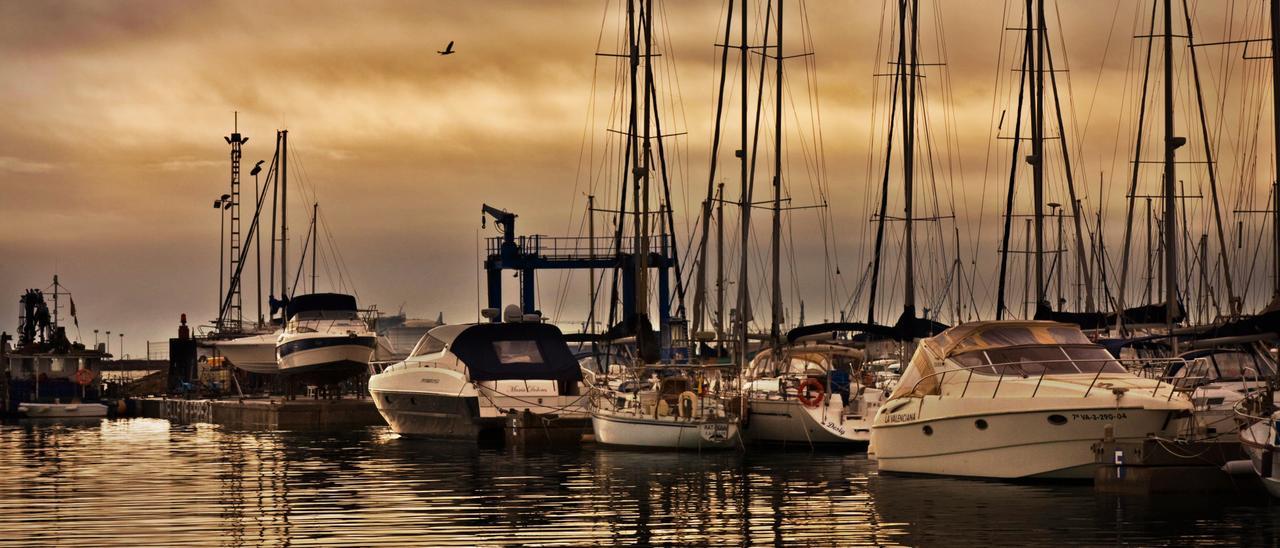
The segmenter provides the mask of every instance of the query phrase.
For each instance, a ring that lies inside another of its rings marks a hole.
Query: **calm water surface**
[[[1090,487],[1025,485],[960,480],[880,476],[863,454],[761,452],[708,455],[617,451],[591,448],[518,452],[400,439],[384,427],[339,433],[241,432],[208,425],[176,425],[163,420],[131,419],[72,424],[10,424],[0,426],[0,544],[17,546],[190,545],[471,545],[716,544],[931,545],[1195,544],[1273,545],[1280,541],[1280,509],[1266,500],[1207,500],[1200,498],[1126,498],[1095,495]]]

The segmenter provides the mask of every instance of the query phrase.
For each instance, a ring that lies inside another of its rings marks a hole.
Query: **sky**
[[[46,288],[55,272],[74,295],[81,327],[70,335],[89,342],[95,329],[125,336],[125,354],[142,355],[145,342],[173,337],[180,313],[203,325],[217,314],[220,213],[210,202],[228,190],[228,136],[238,115],[246,167],[272,156],[276,129],[290,130],[291,255],[298,256],[312,200],[319,202],[326,240],[319,289],[355,290],[363,305],[454,322],[473,320],[478,306],[478,241],[497,233],[480,225],[483,202],[517,212],[520,233],[582,235],[586,193],[616,201],[618,141],[616,58],[594,55],[616,51],[621,12],[619,1],[514,2],[62,1],[0,1],[0,9],[0,237],[0,294],[16,301],[25,288]],[[825,209],[787,213],[786,319],[795,324],[804,300],[809,322],[832,318],[856,299],[865,314],[865,274],[885,153],[888,71],[894,33],[881,0],[786,3],[785,49],[811,55],[786,62],[784,178],[794,206],[826,204]],[[990,316],[1000,209],[1011,151],[1000,116],[1016,97],[1015,56],[1023,3],[994,0],[922,1],[920,62],[946,62],[921,69],[930,136],[919,216],[938,205],[940,221],[922,230],[920,280],[928,305],[946,286],[957,234],[964,266],[965,316]],[[1062,69],[1067,124],[1082,202],[1089,213],[1102,204],[1107,247],[1120,247],[1142,50],[1133,39],[1149,16],[1147,1],[1078,0],[1048,5],[1056,67]],[[676,237],[684,251],[708,182],[725,4],[719,1],[659,2],[656,48],[664,132],[670,133]],[[1249,237],[1263,226],[1231,212],[1263,200],[1272,167],[1267,63],[1240,61],[1238,50],[1209,52],[1201,60],[1227,216],[1246,221],[1230,244],[1236,285],[1267,294],[1270,282]],[[1199,41],[1252,37],[1264,31],[1256,2],[1192,3]],[[583,279],[550,272],[540,277],[539,309],[561,323],[582,322],[586,301]],[[891,321],[901,301],[898,228],[890,229],[880,316]],[[716,161],[727,199],[736,199],[736,124],[726,116],[727,143]],[[752,292],[763,295],[765,232],[755,232]],[[1190,208],[1189,232],[1206,233],[1208,205]],[[1192,109],[1178,110],[1180,127],[1199,127]],[[773,149],[765,146],[758,172],[768,178]],[[1179,80],[1178,99],[1193,100],[1194,88]],[[256,314],[252,283],[246,289],[246,315]],[[1062,195],[1061,175],[1053,175],[1050,198]],[[347,278],[333,277],[338,253]],[[1204,177],[1186,175],[1193,194]],[[758,40],[759,17],[752,15],[752,40]],[[457,54],[436,55],[451,40]],[[730,110],[742,98],[730,85]],[[13,317],[0,320],[5,331],[17,326]]]

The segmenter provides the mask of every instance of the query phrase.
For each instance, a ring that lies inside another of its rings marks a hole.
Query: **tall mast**
[[[289,295],[287,280],[288,276],[287,269],[288,262],[287,257],[288,243],[287,232],[287,167],[288,149],[287,140],[288,130],[281,130],[280,134],[281,138],[280,179],[279,179],[281,231],[280,248],[281,300],[287,299]]]
[[[1044,74],[1044,4],[1043,0],[1035,0],[1036,24],[1031,23],[1032,0],[1027,0],[1028,17],[1027,40],[1034,40],[1035,56],[1031,98],[1032,116],[1032,154],[1028,161],[1031,165],[1033,173],[1033,200],[1035,249],[1034,247],[1035,281],[1035,310],[1045,302],[1044,266],[1043,262],[1044,242],[1043,226],[1044,208],[1043,136],[1044,122],[1043,90]]]
[[[1273,142],[1276,167],[1275,174],[1277,178],[1273,185],[1272,223],[1273,227],[1274,250],[1273,265],[1274,270],[1273,279],[1273,299],[1280,299],[1280,37],[1276,31],[1280,26],[1280,0],[1270,0],[1269,7],[1271,38],[1271,57],[1272,77],[1274,138]]]
[[[650,177],[651,137],[650,133],[652,104],[651,99],[652,76],[651,57],[651,20],[652,0],[644,0],[642,6],[641,21],[643,36],[645,70],[644,75],[644,92],[641,160],[638,164],[637,176],[640,187],[641,222],[641,228],[637,282],[637,307],[646,317],[648,312],[648,257],[649,253]]]
[[[718,346],[724,339],[724,308],[725,304],[724,275],[725,258],[724,251],[724,202],[723,197],[724,183],[719,183],[717,191],[717,210],[716,214],[717,246],[716,291],[716,307],[717,313],[714,325]]]
[[[906,60],[905,53],[905,0],[899,0],[899,44],[890,94],[890,106],[888,134],[886,140],[886,155],[881,185],[880,202],[877,215],[877,224],[872,265],[870,276],[870,286],[867,313],[867,322],[875,325],[875,310],[878,293],[879,277],[885,228],[887,220],[888,197],[895,129],[894,121],[897,115],[899,85],[905,85],[902,74],[905,69]]]
[[[749,91],[748,79],[749,61],[748,28],[749,6],[745,0],[741,4],[742,15],[740,23],[741,42],[740,67],[741,98],[740,127],[741,148],[738,152],[741,170],[741,204],[740,259],[737,302],[739,349],[738,361],[743,364],[747,358],[749,310],[748,289],[748,253],[751,203],[750,175],[748,168],[748,106],[747,99]]]
[[[230,182],[231,202],[230,206],[229,259],[228,272],[235,276],[239,271],[239,265],[241,257],[241,227],[240,214],[241,186],[240,167],[242,146],[248,139],[241,136],[238,130],[238,111],[234,117],[233,133],[225,139],[231,147],[230,156],[231,163]],[[241,289],[237,279],[230,282],[231,297],[225,310],[220,311],[219,329],[223,328],[226,321],[231,321],[236,331],[242,327]]]
[[[1164,113],[1165,135],[1164,182],[1164,217],[1163,222],[1164,236],[1166,324],[1171,333],[1177,308],[1177,293],[1176,278],[1178,258],[1177,241],[1178,228],[1176,206],[1176,172],[1175,151],[1182,141],[1175,137],[1174,116],[1173,62],[1172,0],[1164,0],[1164,60]],[[1177,342],[1175,338],[1173,342],[1175,353],[1177,350]]]
[[[313,203],[313,211],[311,231],[312,236],[311,249],[312,269],[311,292],[315,294],[316,290],[318,249],[318,203]]]
[[[902,92],[908,96],[904,99],[905,115],[903,119],[904,149],[903,153],[904,171],[904,260],[905,264],[904,289],[904,316],[915,317],[914,250],[913,221],[913,180],[915,137],[915,129],[918,39],[917,25],[918,21],[918,0],[910,0],[911,12],[910,37],[909,79]],[[906,31],[904,19],[900,14],[900,23]]]
[[[772,226],[772,297],[770,339],[775,355],[779,352],[781,343],[780,326],[782,319],[782,298],[780,268],[781,210],[782,189],[781,178],[782,154],[783,56],[783,9],[785,0],[778,0],[776,23],[777,29],[775,88],[774,176],[773,180],[774,192]]]
[[[1030,78],[1031,42],[1028,38],[1023,45],[1023,57],[1020,71],[1019,90],[1014,119],[1013,151],[1011,155],[1009,177],[1006,195],[1000,253],[1000,263],[997,292],[996,319],[1002,320],[1007,309],[1006,292],[1008,273],[1008,262],[1010,251],[1014,202],[1018,159],[1022,138],[1022,109],[1026,88],[1025,82]],[[1031,27],[1031,11],[1027,12],[1027,27]],[[1030,34],[1029,29],[1026,34]]]

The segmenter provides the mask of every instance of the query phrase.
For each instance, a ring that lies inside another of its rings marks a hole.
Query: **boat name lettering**
[[[885,421],[888,423],[898,423],[914,421],[917,417],[915,413],[903,414],[890,414],[886,417]]]
[[[441,380],[434,378],[421,378],[420,381],[421,383],[434,384],[439,384]]]

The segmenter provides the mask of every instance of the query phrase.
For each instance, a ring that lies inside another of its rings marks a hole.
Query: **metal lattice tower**
[[[228,137],[224,138],[231,147],[230,158],[231,162],[230,185],[230,234],[229,272],[232,277],[239,270],[241,247],[240,200],[241,196],[240,179],[241,146],[248,141],[238,131],[238,114],[237,112],[233,133]],[[232,282],[230,286],[232,290],[231,299],[222,319],[224,323],[230,323],[233,330],[239,330],[242,325],[242,308],[240,284]]]

